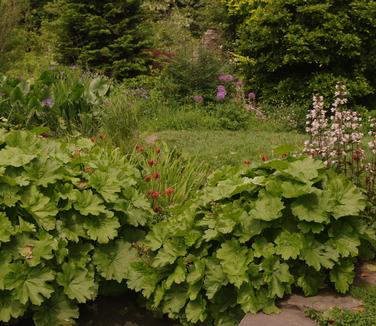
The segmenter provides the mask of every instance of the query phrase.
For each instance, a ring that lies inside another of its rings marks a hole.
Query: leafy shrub
[[[161,77],[161,90],[166,97],[172,97],[176,99],[192,101],[195,95],[201,95],[210,98],[214,98],[218,83],[217,78],[222,70],[222,63],[214,54],[201,47],[194,47],[189,48],[185,47],[184,49],[179,51],[173,59],[171,63],[167,65]]]
[[[150,306],[187,325],[199,323],[206,325],[235,325],[244,313],[263,311],[267,313],[276,312],[275,300],[291,292],[293,288],[300,287],[306,295],[312,295],[331,282],[340,293],[347,291],[354,278],[354,264],[360,249],[367,246],[369,240],[375,245],[376,235],[359,216],[365,205],[365,197],[350,181],[326,169],[323,164],[310,158],[299,159],[289,158],[285,160],[276,160],[253,166],[243,172],[233,168],[222,169],[210,177],[209,183],[192,202],[176,210],[171,218],[155,225],[147,236],[142,248],[140,258],[132,264],[128,282],[129,287],[141,292],[150,302]]]
[[[304,1],[288,0],[266,1],[256,1],[250,0],[242,1],[224,0],[228,7],[238,37],[237,42],[237,49],[240,54],[249,58],[248,63],[244,68],[248,78],[253,82],[257,91],[265,99],[275,98],[288,103],[296,101],[306,103],[315,92],[325,95],[329,95],[336,82],[341,81],[348,84],[352,102],[372,107],[375,100],[376,89],[375,68],[375,58],[376,44],[371,35],[375,34],[376,30],[375,16],[376,8],[374,1],[343,1],[339,3],[328,0],[319,2],[315,0]]]
[[[240,106],[236,103],[227,103],[218,106],[217,113],[219,119],[219,123],[222,128],[230,130],[237,130],[246,129],[249,123],[249,114],[244,108]]]
[[[0,184],[0,321],[7,322],[30,312],[37,326],[63,325],[73,324],[78,315],[78,304],[94,299],[101,281],[106,280],[122,281],[128,273],[128,264],[136,252],[128,241],[133,242],[142,231],[142,226],[152,222],[152,211],[146,196],[138,191],[137,186],[140,180],[140,174],[138,170],[126,162],[123,155],[116,151],[111,152],[95,147],[91,141],[85,139],[79,140],[74,144],[58,142],[35,136],[28,132],[18,131],[7,132],[2,129],[0,133],[0,167],[1,171]]]
[[[117,79],[121,79],[134,76],[147,71],[147,57],[143,50],[147,47],[146,34],[142,27],[142,14],[140,8],[141,1],[137,0],[115,1],[91,1],[89,5],[86,1],[64,0],[57,3],[60,8],[58,50],[61,56],[62,63],[69,64],[79,64],[83,66],[98,70]]]
[[[44,125],[50,128],[54,132],[64,132],[64,130],[71,131],[82,126],[84,120],[91,119],[91,127],[95,127],[96,122],[95,120],[93,107],[101,102],[104,97],[108,92],[110,86],[108,81],[102,77],[80,76],[73,72],[68,70],[51,70],[43,72],[36,80],[11,79],[4,76],[0,77],[0,115],[8,120],[9,124],[24,127],[32,127],[36,125]]]

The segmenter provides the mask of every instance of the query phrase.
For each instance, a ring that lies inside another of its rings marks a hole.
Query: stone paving
[[[281,312],[280,314],[268,315],[261,313],[254,315],[248,313],[238,326],[310,326],[316,325],[318,324],[305,316],[304,311],[308,309],[313,309],[317,311],[327,311],[336,307],[342,309],[349,309],[355,311],[362,311],[364,308],[362,302],[349,296],[342,296],[333,292],[325,291],[316,296],[306,297],[294,294],[283,300],[280,304]],[[357,275],[355,280],[355,284],[360,285],[376,285],[376,262],[371,263],[364,263],[358,266],[357,271]]]

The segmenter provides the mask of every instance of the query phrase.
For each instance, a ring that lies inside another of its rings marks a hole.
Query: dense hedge
[[[216,172],[211,178],[209,184],[191,204],[176,210],[174,216],[154,226],[143,244],[140,258],[132,264],[129,275],[128,286],[142,293],[150,302],[151,308],[156,309],[179,321],[184,325],[198,324],[203,325],[236,325],[245,313],[262,311],[269,313],[278,311],[274,301],[290,293],[295,288],[301,288],[307,296],[333,283],[338,292],[345,293],[354,279],[354,263],[360,252],[367,253],[370,241],[375,246],[376,239],[375,230],[369,228],[359,214],[365,206],[365,199],[361,191],[344,178],[327,170],[322,163],[309,158],[303,159],[290,159],[273,161],[254,167],[242,172],[229,168]]]
[[[323,1],[311,0],[285,0],[265,1],[243,0],[224,0],[232,18],[233,27],[237,33],[237,48],[240,54],[249,57],[251,64],[246,67],[246,73],[259,94],[266,100],[277,99],[289,102],[300,101],[309,101],[315,91],[327,97],[331,96],[331,91],[337,81],[344,81],[349,88],[352,101],[373,108],[376,98],[376,42],[374,36],[376,32],[376,2],[368,0]]]
[[[153,214],[148,200],[137,188],[141,176],[138,170],[127,163],[118,151],[110,152],[93,146],[92,141],[83,139],[72,145],[37,137],[30,133],[22,131],[7,132],[1,128],[0,133],[0,313],[0,321],[5,322],[31,312],[36,326],[71,325],[78,316],[78,304],[96,298],[99,285],[102,279],[122,281],[128,273],[128,264],[134,251],[128,241],[134,241],[136,236],[142,233],[142,227],[149,222]]]

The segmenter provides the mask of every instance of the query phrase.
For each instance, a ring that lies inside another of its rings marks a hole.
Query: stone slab
[[[323,292],[318,295],[310,297],[306,297],[299,295],[294,294],[288,297],[281,302],[280,305],[281,308],[297,308],[303,311],[307,309],[311,309],[322,312],[330,310],[334,308],[347,309],[357,311],[361,310],[363,306],[362,302],[349,296],[343,296],[339,295],[334,292]]]
[[[240,326],[317,326],[317,323],[310,319],[305,316],[303,311],[297,309],[287,308],[282,310],[282,312],[278,314],[267,315],[262,313],[254,314],[256,315],[248,314],[246,315],[239,325]]]
[[[371,285],[376,285],[376,262],[362,262],[357,268],[357,276],[355,282],[357,284],[362,285],[360,284]]]

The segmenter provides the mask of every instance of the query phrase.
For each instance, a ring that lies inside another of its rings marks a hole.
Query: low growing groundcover
[[[155,212],[140,185],[144,181],[138,168],[133,167],[119,151],[108,151],[84,138],[65,143],[36,136],[29,132],[0,130],[0,264],[0,321],[7,323],[28,314],[32,316],[36,325],[72,325],[78,317],[78,306],[96,298],[99,289],[111,281],[140,293],[145,298],[149,309],[176,319],[183,325],[236,325],[245,313],[263,311],[267,313],[278,312],[275,302],[298,287],[308,296],[332,283],[339,293],[347,292],[354,276],[354,267],[357,257],[369,253],[376,240],[375,232],[361,216],[367,202],[363,193],[348,180],[328,169],[319,161],[309,158],[288,158],[260,163],[241,168],[227,167],[213,173],[204,187],[183,203],[177,202],[165,212]]]

